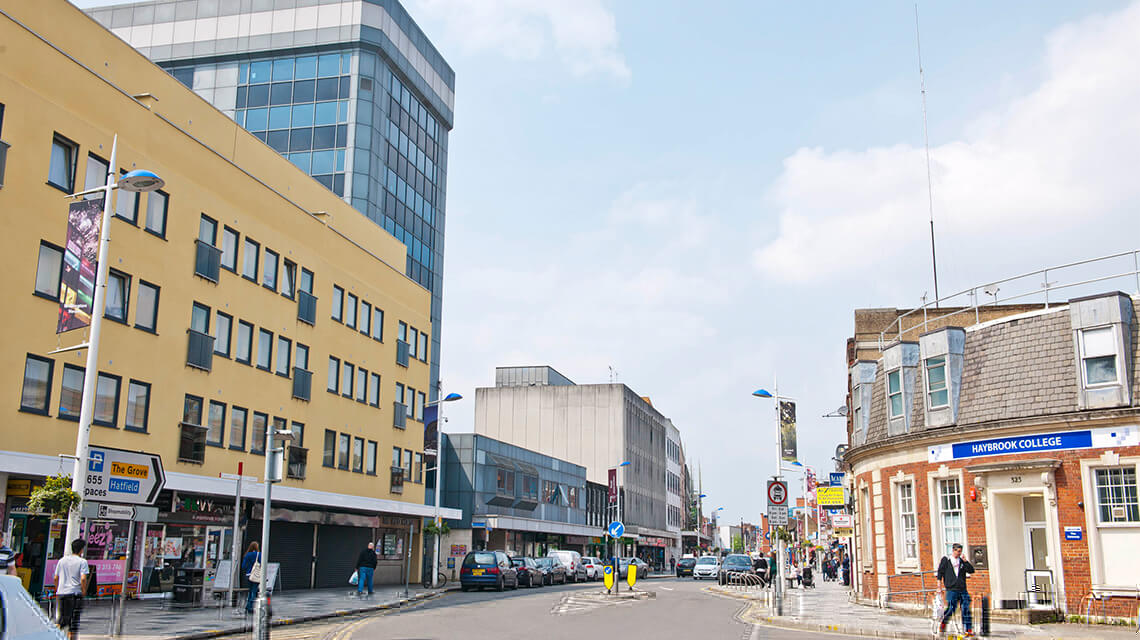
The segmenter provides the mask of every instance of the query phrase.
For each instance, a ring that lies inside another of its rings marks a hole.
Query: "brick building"
[[[1134,616],[1140,557],[1134,550],[1140,534],[1137,476],[1140,458],[1140,379],[1135,298],[1115,291],[1054,305],[993,306],[986,308],[928,310],[924,325],[922,314],[880,309],[855,311],[855,336],[848,340],[849,386],[848,450],[845,456],[856,523],[852,569],[859,597],[895,604],[930,599],[937,563],[955,541],[978,569],[970,584],[974,597],[990,593],[995,609],[1043,608],[1083,614],[1082,602],[1093,593],[1103,598],[1106,615]],[[884,330],[892,342],[879,340]]]

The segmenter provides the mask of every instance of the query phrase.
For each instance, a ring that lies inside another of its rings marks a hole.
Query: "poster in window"
[[[779,403],[779,411],[781,454],[782,460],[788,462],[797,462],[797,456],[796,406],[794,401],[781,399]]]
[[[183,541],[181,537],[168,537],[164,539],[163,550],[163,558],[168,559],[179,559],[182,555],[182,543]]]
[[[397,536],[394,534],[384,534],[382,541],[382,555],[387,556],[394,556],[398,555],[397,544]]]
[[[60,285],[60,303],[57,327],[57,334],[89,326],[91,318],[96,277],[100,223],[103,206],[103,197],[95,200],[83,200],[71,203],[69,207],[67,234]]]

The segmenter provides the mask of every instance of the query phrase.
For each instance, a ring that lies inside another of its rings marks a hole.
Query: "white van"
[[[572,582],[585,581],[588,579],[587,569],[582,561],[580,553],[575,551],[561,550],[552,550],[548,552],[547,557],[554,558],[565,567],[568,581]]]

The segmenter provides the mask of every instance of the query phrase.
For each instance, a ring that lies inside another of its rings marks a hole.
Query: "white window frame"
[[[941,503],[941,480],[957,480],[960,492],[962,520],[962,536],[963,554],[968,557],[969,549],[968,539],[969,533],[966,496],[968,491],[962,472],[959,468],[944,473],[940,470],[929,473],[927,482],[929,502],[931,550],[933,563],[935,567],[943,555],[947,555],[945,535],[943,525]]]
[[[1121,358],[1119,352],[1115,349],[1118,343],[1116,327],[1110,324],[1095,327],[1081,328],[1078,332],[1078,341],[1080,349],[1080,362],[1081,378],[1084,388],[1096,388],[1107,387],[1121,384]],[[1088,377],[1087,361],[1091,358],[1101,358],[1109,356],[1113,357],[1115,378],[1111,381],[1106,382],[1090,383]],[[1085,341],[1086,333],[1108,330],[1111,335],[1113,348],[1111,353],[1104,353],[1088,354]]]
[[[949,391],[948,360],[948,354],[942,354],[929,357],[924,362],[924,377],[927,402],[927,408],[932,410],[945,408],[950,406]],[[941,364],[934,367],[935,368],[941,367],[943,371],[942,389],[932,389],[931,384],[930,372],[931,368],[931,361],[936,359],[941,359]],[[940,391],[945,392],[946,396],[946,402],[942,404],[933,404],[933,394]]]
[[[1112,562],[1114,558],[1105,558],[1101,547],[1100,534],[1101,530],[1132,529],[1140,533],[1140,523],[1120,522],[1101,522],[1099,516],[1099,503],[1096,488],[1096,469],[1130,467],[1136,469],[1138,481],[1140,484],[1140,456],[1117,456],[1110,451],[1098,458],[1087,458],[1080,461],[1083,492],[1085,523],[1088,538],[1090,581],[1092,585],[1104,585],[1106,581],[1104,568],[1107,562]],[[1134,596],[1134,585],[1124,585],[1125,591],[1115,591],[1109,587],[1102,592],[1108,595]]]
[[[852,389],[852,414],[853,418],[852,431],[852,446],[859,446],[865,443],[865,435],[862,422],[862,414],[864,410],[862,403],[862,384],[855,384]]]
[[[896,476],[890,478],[890,482],[893,519],[892,524],[894,544],[894,562],[897,573],[901,569],[918,569],[921,550],[918,514],[918,498],[916,482],[913,475]],[[904,516],[909,514],[913,521],[914,539],[914,556],[908,556],[906,550]],[[905,513],[903,506],[902,491],[903,487],[910,487],[910,511]]]
[[[905,402],[904,387],[901,368],[897,368],[886,372],[886,383],[885,387],[889,420],[899,419],[905,417]],[[893,394],[900,396],[900,409],[897,415],[893,412],[893,407],[891,402]],[[891,392],[891,375],[898,375],[898,390],[897,394]]]
[[[1131,471],[1133,475],[1134,494],[1136,491],[1136,484],[1140,482],[1140,474],[1135,465],[1122,464],[1118,465],[1104,465],[1093,468],[1090,472],[1090,481],[1093,493],[1094,516],[1098,527],[1113,526],[1140,527],[1140,517],[1136,520],[1117,520],[1113,519],[1107,520],[1102,519],[1101,509],[1100,488],[1098,477],[1101,472],[1118,470],[1122,472]],[[1126,512],[1125,516],[1127,519],[1127,503],[1125,503]],[[1140,504],[1137,509],[1140,510]]]
[[[873,566],[874,538],[872,504],[869,486],[863,483],[860,487],[860,503],[862,507],[860,521],[860,543],[861,563],[864,568],[869,568]]]

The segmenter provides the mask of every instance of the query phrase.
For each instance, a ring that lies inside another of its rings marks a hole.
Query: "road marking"
[[[673,591],[674,590],[673,588],[665,587],[659,587],[663,590],[669,591]]]

